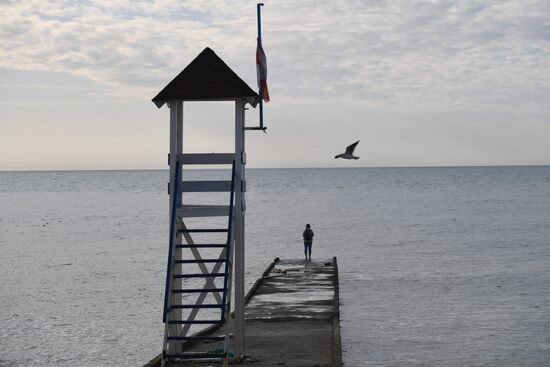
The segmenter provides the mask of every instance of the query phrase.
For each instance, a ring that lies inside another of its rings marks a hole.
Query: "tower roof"
[[[254,91],[211,49],[207,47],[182,71],[155,96],[152,100],[159,108],[165,103],[171,100],[196,101],[215,101],[234,100],[238,98],[245,98],[248,103],[255,107],[258,100],[258,94]]]

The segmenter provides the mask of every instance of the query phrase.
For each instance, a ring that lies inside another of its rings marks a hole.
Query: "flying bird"
[[[353,153],[355,149],[359,142],[358,140],[357,142],[356,142],[352,144],[347,147],[345,153],[336,155],[334,158],[337,159],[337,158],[350,159],[354,159],[356,160],[360,158],[358,157],[353,155]]]

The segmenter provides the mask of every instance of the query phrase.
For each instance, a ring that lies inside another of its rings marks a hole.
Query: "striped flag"
[[[258,38],[257,50],[256,54],[257,76],[258,87],[262,93],[263,99],[266,103],[270,101],[268,89],[267,84],[267,68],[266,57],[262,47]]]

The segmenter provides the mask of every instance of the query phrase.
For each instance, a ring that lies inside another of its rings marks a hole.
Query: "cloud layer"
[[[268,1],[263,11],[265,48],[268,57],[269,83],[273,99],[281,102],[344,101],[360,102],[366,106],[411,111],[455,109],[480,110],[487,109],[535,111],[547,111],[550,97],[550,4],[546,1],[476,1],[466,2],[444,1],[317,1]],[[200,1],[115,1],[91,0],[82,2],[66,1],[17,1],[0,3],[0,68],[7,70],[33,70],[63,72],[86,78],[104,87],[108,95],[144,99],[149,99],[206,46],[210,46],[251,85],[255,84],[254,56],[256,31],[255,1],[217,1],[213,4]]]

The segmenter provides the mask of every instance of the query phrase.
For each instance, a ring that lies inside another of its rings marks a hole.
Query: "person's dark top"
[[[308,228],[306,229],[305,229],[303,233],[303,237],[304,241],[312,241],[314,234],[312,230]]]

